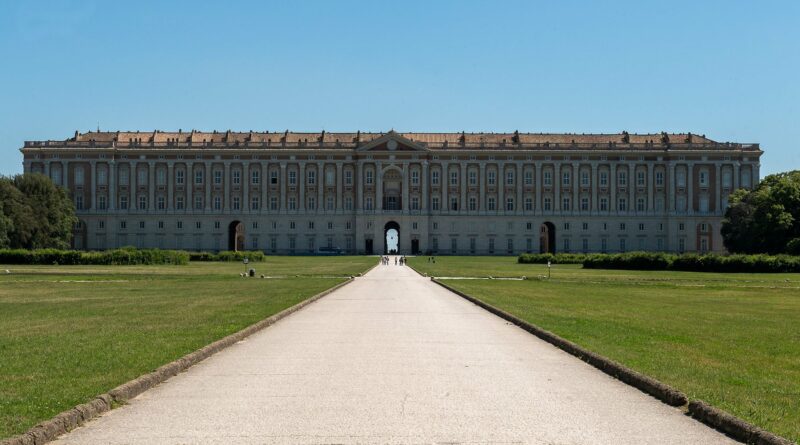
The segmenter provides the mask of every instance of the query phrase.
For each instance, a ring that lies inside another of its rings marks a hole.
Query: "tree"
[[[793,171],[767,176],[752,190],[739,189],[729,197],[730,205],[725,214],[721,229],[725,246],[730,252],[753,253],[789,253],[798,245],[800,237],[800,171]]]
[[[13,248],[69,248],[73,225],[77,220],[72,202],[66,190],[57,186],[46,176],[39,174],[24,174],[9,178],[0,178],[0,212],[10,221],[5,230],[8,245]]]
[[[0,248],[8,248],[10,245],[10,240],[8,234],[13,228],[13,222],[3,212],[2,207],[0,207]]]

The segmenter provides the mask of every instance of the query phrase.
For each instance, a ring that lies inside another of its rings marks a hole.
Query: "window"
[[[552,171],[548,169],[543,172],[543,182],[545,186],[551,186],[552,184]]]
[[[563,241],[563,251],[568,253],[570,250],[570,239],[568,238],[564,238]]]
[[[506,185],[511,186],[514,184],[514,171],[512,170],[508,170],[506,173]]]
[[[202,228],[202,222],[197,220],[195,225],[197,230],[203,229]]]
[[[439,171],[437,170],[432,170],[431,175],[431,181],[432,185],[439,185]]]
[[[489,197],[487,200],[487,209],[490,211],[496,211],[496,201],[495,197]]]
[[[743,169],[741,173],[741,183],[742,187],[749,188],[751,185],[751,174],[750,170],[746,169]]]
[[[607,238],[601,238],[601,252],[605,253],[607,250]]]
[[[180,169],[175,171],[175,180],[177,185],[184,185],[185,181],[185,171],[182,169]],[[124,182],[127,183],[127,180]]]
[[[589,171],[585,170],[584,169],[581,173],[581,186],[584,187],[588,187],[589,185],[590,176],[589,175]]]
[[[436,211],[440,210],[440,204],[439,197],[432,197],[431,200],[431,209],[434,211]]]
[[[588,231],[589,226],[587,222],[583,222],[582,225],[582,230],[584,231]]]
[[[126,230],[127,228],[127,224],[125,220],[123,220],[119,222],[119,226],[120,230]]]
[[[457,211],[458,209],[458,198],[456,197],[451,197],[450,200],[450,210],[453,211]]]
[[[258,170],[252,170],[251,173],[251,184],[254,185],[259,185],[260,181],[260,171]]]
[[[618,174],[618,186],[623,187],[627,186],[627,172],[625,171],[619,171]]]
[[[524,184],[528,186],[532,185],[533,183],[533,171],[527,169],[524,173]]]
[[[454,237],[452,238],[451,239],[451,252],[452,254],[456,254],[457,252],[458,239]]]
[[[367,185],[372,185],[373,183],[373,176],[374,174],[372,170],[371,169],[367,169],[365,173],[366,177],[365,182]]]
[[[456,186],[458,183],[458,171],[456,170],[451,170],[450,173],[450,183],[448,183],[452,186]]]
[[[158,196],[157,199],[157,209],[160,210],[165,210],[166,206],[165,198],[162,196]]]
[[[102,230],[105,228],[105,221],[100,220],[102,221],[97,221],[97,229]]]
[[[514,249],[513,240],[512,238],[508,238],[507,241],[507,253],[509,254],[513,254]]]
[[[563,225],[563,229],[566,231],[569,231],[570,229],[570,224],[569,222],[565,222]]]
[[[699,183],[700,187],[707,187],[708,185],[708,172],[705,170],[701,170],[699,173]]]
[[[345,171],[345,185],[350,186],[352,185],[353,181],[352,171],[348,169],[348,170]]]
[[[371,197],[366,197],[365,200],[365,210],[373,210],[373,198]]]
[[[241,200],[239,196],[234,196],[232,200],[232,204],[233,210],[240,210],[241,208]]]
[[[599,185],[602,187],[607,187],[608,185],[608,172],[606,171],[601,171],[599,177]]]
[[[532,211],[533,209],[533,199],[529,197],[526,197],[524,201],[524,210],[527,211]]]
[[[201,196],[195,196],[194,199],[194,209],[197,210],[202,210],[203,206],[203,197]]]
[[[493,238],[489,238],[488,246],[488,250],[490,254],[493,254],[495,250],[495,239]]]
[[[139,170],[138,168],[137,182],[138,180],[137,185],[141,186],[146,184],[148,179],[148,172],[145,168],[140,168]]]
[[[199,185],[203,183],[203,170],[201,169],[196,169],[194,173],[194,183]]]
[[[419,185],[419,171],[417,170],[412,170],[411,173],[411,181],[412,185]]]
[[[335,204],[334,197],[332,196],[327,196],[326,201],[326,210],[330,211],[334,210]]]
[[[570,175],[571,175],[570,171],[566,170],[562,172],[562,185],[566,187],[570,186]]]
[[[468,177],[469,185],[472,186],[476,186],[477,184],[477,172],[474,170],[470,170],[468,173]]]
[[[473,237],[471,237],[469,241],[470,241],[470,253],[473,254],[475,253],[476,249],[476,239]]]
[[[637,186],[640,187],[644,187],[645,185],[645,172],[643,171],[637,171],[636,176]]]
[[[83,196],[79,195],[77,196],[75,196],[75,206],[77,210],[82,210],[83,208]]]
[[[686,187],[686,174],[685,170],[681,169],[676,172],[676,182],[678,187]]]
[[[472,211],[476,211],[477,209],[477,200],[475,197],[471,196],[468,201],[469,210]]]
[[[310,185],[315,185],[316,183],[316,171],[314,170],[308,170],[307,173],[307,184]]]
[[[107,206],[107,201],[106,196],[102,195],[98,196],[98,201],[97,205],[99,210],[106,210]]]
[[[552,209],[552,199],[549,197],[545,197],[543,201],[544,210],[547,211],[551,211]]]
[[[181,229],[183,229],[183,225],[182,221],[177,221],[176,224],[176,228],[180,230]]]
[[[142,195],[138,197],[138,209],[141,210],[146,210],[147,208],[147,197],[144,195]]]
[[[214,223],[214,227],[215,229],[219,229],[221,228],[221,224],[220,221],[215,221]]]
[[[279,176],[278,170],[272,170],[270,173],[270,183],[274,185],[277,185]]]
[[[105,168],[101,168],[98,170],[98,174],[97,181],[99,185],[107,185],[107,171]]]
[[[678,230],[680,231],[684,231],[685,229],[685,223],[679,223],[679,225]]]
[[[723,173],[722,176],[722,186],[725,188],[730,188],[731,186],[731,180],[732,176],[730,171],[726,169]]]
[[[636,210],[639,212],[644,212],[646,209],[645,199],[640,197],[641,198],[637,198],[636,205]]]
[[[333,230],[334,226],[333,222],[330,222],[330,220],[327,224],[327,229],[329,230]]]
[[[487,173],[487,181],[488,185],[492,186],[496,185],[496,171],[490,169]]]
[[[677,241],[679,241],[679,245],[678,249],[680,253],[684,253],[685,251],[685,239],[683,238],[681,238]]]
[[[602,211],[608,211],[608,198],[604,197],[601,197],[599,201],[599,210]]]
[[[643,223],[639,223],[638,226],[638,230],[640,231],[644,231],[645,229],[645,224]]]
[[[216,169],[218,170],[214,170],[214,178],[213,180],[215,185],[221,185],[222,183],[222,178],[223,174],[222,170]]]
[[[627,211],[627,199],[625,198],[619,198],[618,201],[618,211]]]
[[[315,226],[315,225],[314,221],[309,221],[308,224],[308,229],[310,230],[314,230]]]
[[[588,240],[587,238],[583,238],[582,241],[582,249],[583,253],[589,252],[588,251]]]
[[[219,196],[215,196],[213,200],[213,209],[218,211],[221,210],[221,197]]]
[[[260,206],[260,200],[258,196],[252,196],[251,199],[251,210],[259,210]]]
[[[619,243],[619,249],[621,252],[625,252],[626,250],[626,239],[624,238],[620,238]]]
[[[585,197],[583,197],[581,198],[580,209],[582,211],[589,211],[589,198]]]
[[[619,230],[621,231],[625,231],[626,229],[626,222],[625,224],[624,222],[619,224]]]
[[[292,186],[296,186],[297,184],[297,172],[291,169],[288,173],[288,177],[289,185]]]
[[[290,230],[295,230],[296,228],[296,222],[294,221],[290,221],[289,226]]]
[[[656,186],[661,188],[664,184],[664,172],[662,171],[657,171],[655,174],[655,178]]]
[[[183,196],[178,196],[180,197],[176,197],[176,209],[179,210],[184,210],[185,207],[184,198]]]
[[[328,169],[325,173],[325,184],[328,186],[334,186],[335,184],[335,171],[331,169]]]
[[[307,197],[307,209],[310,210],[315,210],[316,208],[316,198],[312,196],[308,196],[310,197]]]
[[[709,200],[708,196],[701,196],[699,199],[699,211],[702,212],[708,212],[709,210]]]
[[[570,198],[568,197],[563,197],[562,200],[562,211],[567,211],[571,210],[571,205]]]
[[[353,208],[353,198],[348,196],[348,197],[345,198],[344,202],[345,210],[352,210]]]
[[[506,211],[513,211],[514,209],[514,199],[509,197],[506,202]]]

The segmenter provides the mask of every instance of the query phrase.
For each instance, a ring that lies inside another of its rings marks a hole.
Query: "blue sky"
[[[19,148],[24,140],[65,139],[78,130],[148,130],[157,129],[342,131],[359,130],[441,131],[628,132],[690,131],[722,141],[760,142],[766,153],[762,159],[762,174],[800,168],[800,150],[796,147],[800,115],[800,1],[624,1],[610,2],[546,1],[440,1],[152,2],[32,1],[0,0],[0,175],[21,172]]]

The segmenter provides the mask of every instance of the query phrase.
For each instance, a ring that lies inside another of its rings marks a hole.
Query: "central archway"
[[[239,251],[244,250],[244,225],[239,221],[234,221],[229,224],[228,243],[228,249],[231,251]]]
[[[384,254],[398,254],[400,245],[400,227],[398,223],[394,221],[388,221],[384,227]]]
[[[551,222],[544,222],[540,227],[540,253],[547,253],[556,254],[556,248],[555,225]]]

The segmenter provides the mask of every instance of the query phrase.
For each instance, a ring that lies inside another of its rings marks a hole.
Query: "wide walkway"
[[[656,400],[616,380],[421,277],[405,266],[377,266],[369,274],[263,331],[201,363],[113,411],[62,437],[58,444],[315,443],[449,443],[618,444],[723,444],[735,442]]]

